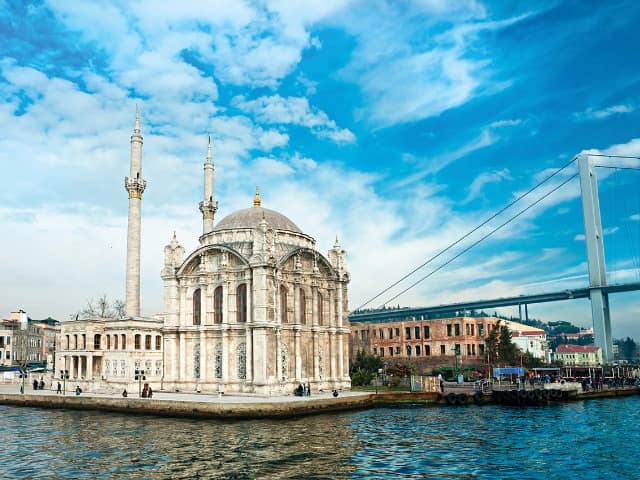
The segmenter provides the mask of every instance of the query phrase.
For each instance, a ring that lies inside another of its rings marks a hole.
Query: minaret
[[[129,195],[127,246],[126,285],[126,316],[136,317],[140,316],[140,255],[141,233],[141,205],[142,195],[146,186],[146,182],[142,177],[142,152],[143,138],[141,134],[139,110],[136,104],[135,126],[131,138],[130,171],[130,176],[125,178],[125,187]]]
[[[218,203],[215,199],[214,188],[214,167],[212,159],[212,148],[211,139],[209,135],[207,154],[206,160],[204,164],[204,195],[203,200],[199,204],[199,208],[203,215],[203,236],[209,233],[213,230],[214,220],[214,216],[218,208]]]

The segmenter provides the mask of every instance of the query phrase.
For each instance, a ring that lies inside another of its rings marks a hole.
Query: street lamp
[[[142,386],[142,380],[146,380],[145,371],[142,369],[136,369],[135,372],[135,380],[139,382],[139,398],[141,398]]]
[[[69,379],[69,371],[67,370],[60,370],[61,379],[63,380],[63,395],[66,395],[66,380]]]
[[[376,394],[378,394],[378,382],[379,377],[382,377],[383,369],[381,368],[380,367],[377,371],[376,376]]]
[[[23,394],[24,394],[25,384],[25,379],[27,378],[27,374],[26,370],[21,369],[20,371],[19,378],[20,378],[22,383],[21,384],[20,393]]]

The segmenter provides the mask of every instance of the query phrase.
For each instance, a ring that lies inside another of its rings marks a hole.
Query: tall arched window
[[[247,319],[247,288],[245,283],[238,285],[236,292],[236,323],[246,323]]]
[[[322,295],[319,291],[317,294],[317,309],[318,321],[318,325],[321,326],[323,325],[323,297]]]
[[[304,325],[305,323],[306,325],[306,298],[304,290],[301,287],[299,291],[300,305],[300,316],[299,323]]]
[[[199,288],[194,291],[193,296],[193,303],[192,301],[193,309],[193,325],[201,325],[201,289]]]
[[[223,303],[223,295],[222,286],[218,286],[214,291],[214,323],[221,324],[223,320],[223,311],[222,307]]]
[[[121,334],[121,347],[123,350],[126,349],[126,334]]]
[[[110,335],[106,335],[107,344],[106,348],[109,349],[111,349],[111,337]]]
[[[118,350],[118,335],[116,335],[118,334],[114,335],[114,349]]]
[[[287,311],[287,289],[284,285],[280,285],[280,316],[281,324],[285,324],[288,322]]]

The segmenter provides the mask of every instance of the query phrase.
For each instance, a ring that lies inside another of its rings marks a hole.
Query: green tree
[[[500,321],[498,321],[494,328],[489,330],[490,331],[485,340],[485,349],[488,359],[488,363],[492,364],[496,363],[498,359],[499,332],[500,325]]]
[[[621,359],[629,360],[633,360],[636,354],[637,345],[635,341],[629,337],[625,339],[614,340],[614,343],[618,345],[618,354]]]
[[[519,348],[512,342],[512,333],[506,325],[500,325],[499,331],[498,357],[501,363],[508,364],[514,364],[519,363],[521,352]]]
[[[381,368],[383,363],[379,356],[372,355],[367,353],[364,349],[359,349],[356,354],[356,358],[350,369],[352,384],[356,386],[359,385],[369,385],[373,377],[380,367]]]

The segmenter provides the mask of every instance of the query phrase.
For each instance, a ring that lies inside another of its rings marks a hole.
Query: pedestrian
[[[39,384],[39,388],[40,390],[44,390],[45,383],[43,379],[41,377]]]
[[[122,397],[124,397],[124,398],[128,397],[128,393],[126,389],[124,389],[122,393]]]
[[[440,386],[440,390],[442,394],[444,391],[444,386],[443,377],[441,373],[439,373],[437,378]]]
[[[80,396],[81,392],[82,394],[82,388],[81,390],[80,386],[76,386],[75,392],[76,396]]]
[[[151,399],[153,394],[152,388],[149,385],[147,396],[147,398]]]
[[[56,393],[59,394],[63,393],[62,392],[62,386],[60,382],[57,382],[57,389]]]
[[[332,394],[334,398],[337,397],[338,397],[338,391],[334,389]]]
[[[311,390],[310,383],[307,383],[307,396],[311,397]]]
[[[35,378],[33,381],[33,390],[37,390],[38,388],[38,382]]]

